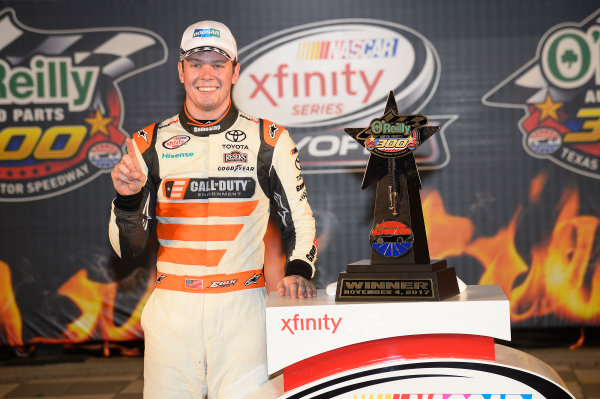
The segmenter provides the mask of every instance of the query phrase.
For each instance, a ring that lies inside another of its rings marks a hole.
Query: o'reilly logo
[[[597,10],[580,23],[561,23],[551,28],[539,39],[536,56],[520,68],[490,91],[483,96],[482,103],[490,106],[520,108],[526,114],[517,123],[522,135],[522,144],[525,151],[532,157],[548,160],[572,172],[596,179],[600,179],[600,130],[598,122],[600,118],[600,46],[600,24],[598,20],[600,10]]]
[[[17,20],[14,9],[0,9],[0,201],[25,201],[53,197],[87,184],[103,173],[109,172],[120,159],[126,136],[121,126],[124,111],[118,85],[119,81],[166,61],[166,46],[161,38],[151,32],[135,28],[92,28],[77,30],[42,30],[25,26]]]
[[[46,104],[50,103],[57,104],[66,104],[69,111],[78,111],[85,110],[89,106],[93,92],[96,86],[99,70],[99,66],[73,66],[70,58],[64,57],[51,57],[37,56],[32,58],[28,67],[12,67],[5,61],[0,58],[0,104]]]

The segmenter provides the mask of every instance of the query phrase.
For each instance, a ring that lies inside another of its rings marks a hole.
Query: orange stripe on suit
[[[224,255],[226,251],[225,249],[219,250],[192,249],[190,248],[176,248],[160,246],[157,257],[158,261],[197,266],[207,266],[212,267],[217,266]]]
[[[221,202],[199,203],[166,203],[162,202],[157,204],[156,209],[156,215],[163,217],[209,217],[213,216],[236,217],[249,216],[257,208],[258,200],[254,201],[240,202]]]
[[[243,227],[241,224],[227,225],[196,225],[174,224],[168,224],[160,223],[157,227],[157,237],[160,239],[169,240],[192,241],[233,241],[237,236]]]

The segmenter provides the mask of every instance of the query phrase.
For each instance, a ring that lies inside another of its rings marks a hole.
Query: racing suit
[[[310,280],[314,275],[316,255],[315,223],[307,198],[296,147],[286,129],[266,120],[255,118],[239,111],[231,102],[228,111],[217,121],[205,125],[190,117],[185,106],[178,115],[140,130],[133,135],[137,158],[146,177],[145,189],[133,196],[118,196],[113,202],[109,231],[112,246],[120,257],[136,256],[144,249],[150,233],[149,221],[156,219],[156,233],[159,243],[156,287],[143,310],[141,322],[145,337],[144,395],[146,399],[161,398],[243,398],[267,380],[265,322],[264,241],[271,205],[276,209],[287,259],[285,275],[300,275]]]

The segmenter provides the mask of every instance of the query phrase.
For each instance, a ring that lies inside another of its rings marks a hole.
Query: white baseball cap
[[[192,54],[201,51],[215,51],[223,55],[234,62],[237,58],[237,47],[235,39],[227,26],[219,22],[207,20],[195,23],[191,25],[184,31],[181,42],[180,49],[180,60],[182,61]]]

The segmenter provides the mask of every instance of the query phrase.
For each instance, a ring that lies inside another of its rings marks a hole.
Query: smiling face
[[[192,117],[199,120],[218,120],[228,108],[230,100],[231,86],[236,83],[239,76],[240,65],[233,66],[233,63],[224,56],[214,51],[203,51],[192,54],[178,65],[180,83],[183,83],[186,93],[186,107]]]

